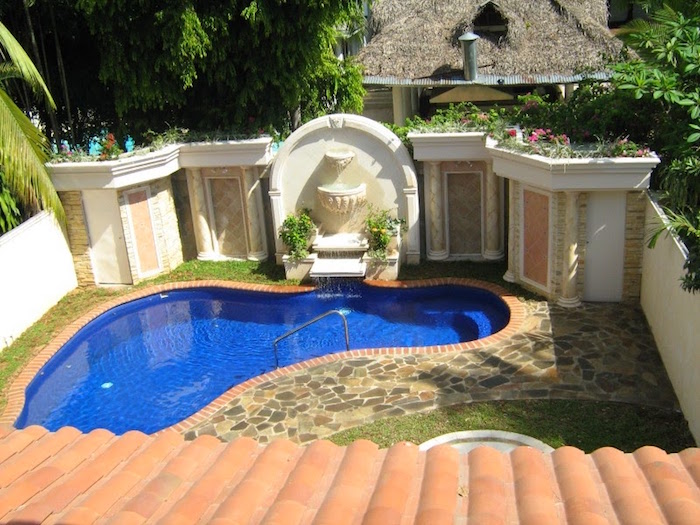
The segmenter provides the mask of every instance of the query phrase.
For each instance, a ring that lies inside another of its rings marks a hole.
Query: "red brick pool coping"
[[[443,285],[455,285],[479,288],[492,292],[501,298],[510,309],[510,321],[502,330],[487,337],[472,341],[452,344],[421,347],[393,347],[353,350],[326,355],[283,367],[240,383],[221,395],[194,414],[169,428],[184,432],[207,420],[242,393],[267,381],[295,372],[344,359],[371,356],[445,353],[476,349],[505,340],[520,330],[525,318],[525,307],[518,299],[503,288],[495,284],[468,278],[437,278],[417,281],[365,281],[368,285],[390,288],[407,288]],[[215,280],[178,282],[148,287],[107,301],[69,324],[26,365],[14,380],[7,393],[7,404],[0,418],[0,425],[13,425],[24,405],[26,388],[45,363],[74,335],[88,323],[107,311],[119,305],[152,295],[182,289],[213,287],[275,293],[295,293],[314,290],[312,286],[279,286]]]

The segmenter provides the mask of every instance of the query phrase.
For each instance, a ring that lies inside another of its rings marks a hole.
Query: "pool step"
[[[368,241],[365,235],[357,233],[339,233],[329,234],[321,233],[317,235],[312,247],[314,251],[320,253],[329,252],[333,253],[342,252],[365,252],[368,248]]]
[[[364,277],[366,272],[366,263],[360,258],[318,258],[314,263],[309,273],[310,277]]]

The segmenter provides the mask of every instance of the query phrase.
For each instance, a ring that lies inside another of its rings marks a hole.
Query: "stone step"
[[[363,252],[368,249],[368,241],[365,235],[358,233],[337,233],[333,234],[318,234],[312,246],[313,250],[317,252],[343,252],[352,251],[356,252],[360,251]]]
[[[316,277],[364,277],[366,272],[366,263],[360,258],[352,258],[348,259],[336,258],[318,258],[311,267],[309,275],[313,278]]]

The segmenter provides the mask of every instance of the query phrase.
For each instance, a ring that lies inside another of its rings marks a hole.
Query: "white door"
[[[587,301],[615,302],[622,300],[624,266],[625,226],[626,196],[625,192],[590,192],[588,196],[586,219],[586,246],[584,272],[584,288],[583,299]]]
[[[82,194],[83,198],[83,204],[91,248],[91,257],[97,284],[133,284],[128,258],[116,190],[84,190]]]

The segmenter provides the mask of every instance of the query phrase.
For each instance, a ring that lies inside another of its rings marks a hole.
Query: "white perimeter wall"
[[[641,303],[666,369],[696,442],[700,444],[700,333],[697,328],[700,321],[700,293],[692,294],[681,289],[680,278],[684,275],[683,266],[685,257],[683,249],[676,239],[669,235],[661,234],[654,249],[645,248],[643,259]],[[646,223],[648,229],[655,228],[659,223],[661,211],[650,199],[647,205]]]
[[[0,351],[38,320],[46,311],[54,305],[69,291],[78,286],[71,254],[67,242],[61,229],[52,215],[47,212],[42,212],[0,237]]]

